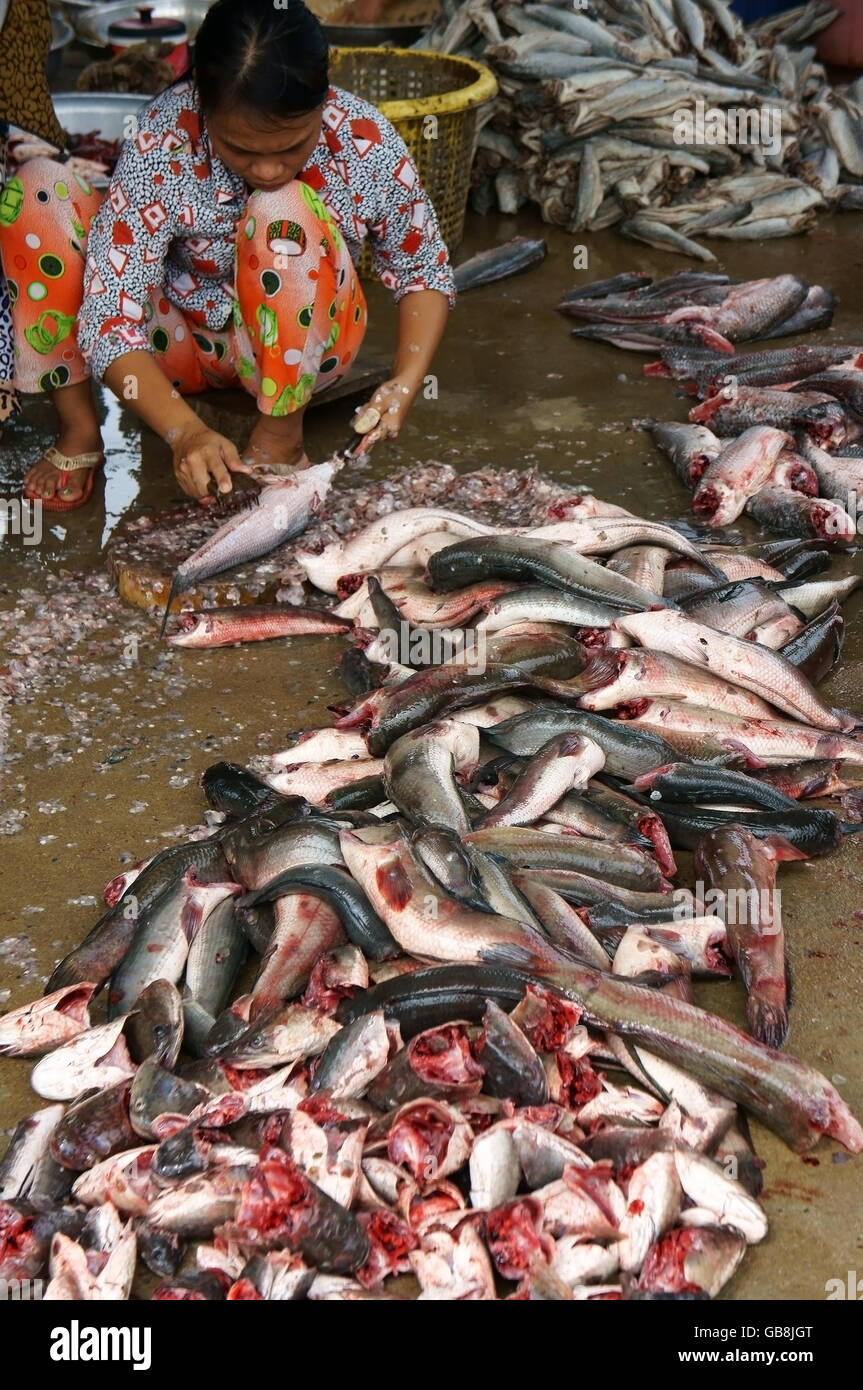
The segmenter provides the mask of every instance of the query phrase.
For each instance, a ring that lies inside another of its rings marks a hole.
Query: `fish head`
[[[837,401],[821,401],[806,407],[800,414],[798,422],[817,446],[824,450],[829,451],[837,449],[845,443],[848,434],[847,419],[844,409]]]
[[[214,627],[213,620],[204,612],[194,612],[188,611],[178,615],[176,628],[166,639],[169,645],[184,647],[195,647],[203,640],[209,639],[214,633]]]
[[[0,1054],[15,1055],[29,1055],[50,1049],[70,1039],[89,1028],[90,1022],[88,1006],[97,986],[89,981],[60,988],[32,1004],[8,1013],[0,1019]]]

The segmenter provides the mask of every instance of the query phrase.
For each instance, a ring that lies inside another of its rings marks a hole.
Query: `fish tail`
[[[50,993],[62,988],[81,983],[84,977],[80,972],[75,960],[76,952],[72,950],[55,968],[48,980],[45,987],[44,993]]]
[[[863,728],[863,716],[850,711],[845,710],[835,707],[834,712],[840,720],[842,724],[842,732],[850,734]]]
[[[751,1035],[759,1041],[775,1049],[780,1048],[785,1041],[789,1030],[789,1022],[786,1004],[769,1001],[751,995],[747,1002],[747,1023]]]
[[[548,966],[527,943],[521,944],[514,942],[499,942],[481,949],[478,956],[482,962],[506,966],[539,975],[548,975]],[[528,929],[525,925],[524,930],[527,937]]]

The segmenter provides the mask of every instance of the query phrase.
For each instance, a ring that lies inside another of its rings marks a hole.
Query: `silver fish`
[[[174,601],[179,594],[221,571],[260,557],[305,529],[313,513],[319,508],[344,460],[335,460],[298,471],[263,488],[254,504],[233,516],[176,570],[173,577],[163,619],[162,636]]]

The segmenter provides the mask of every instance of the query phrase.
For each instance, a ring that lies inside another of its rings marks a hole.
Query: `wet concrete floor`
[[[12,655],[15,695],[6,708],[9,742],[1,809],[3,890],[0,900],[0,998],[8,1008],[36,995],[52,966],[93,924],[102,887],[127,861],[152,854],[202,817],[201,771],[218,757],[239,761],[282,745],[286,731],[330,722],[325,706],[342,692],[330,670],[343,649],[339,639],[319,638],[202,653],[160,647],[148,617],[119,603],[102,582],[105,544],[122,518],[168,505],[179,497],[167,448],[112,399],[104,397],[108,466],[86,511],[46,518],[42,544],[28,547],[11,534],[0,545],[0,631],[5,631],[3,674]],[[643,356],[573,340],[553,306],[566,287],[638,267],[659,276],[693,264],[606,233],[588,239],[589,271],[573,271],[574,239],[526,213],[516,218],[471,218],[458,259],[517,233],[548,236],[549,259],[531,274],[469,293],[459,302],[435,366],[438,399],[418,401],[397,445],[376,450],[373,473],[435,457],[459,468],[533,466],[653,518],[688,514],[688,494],[643,433],[630,427],[633,417],[683,418],[685,407],[672,383],[642,378]],[[859,1117],[863,1114],[863,901],[861,848],[852,840],[830,859],[782,867],[780,886],[796,993],[788,1049],[831,1076]],[[766,1161],[764,1199],[771,1235],[748,1255],[723,1298],[820,1301],[827,1281],[863,1266],[861,1164],[827,1142],[801,1159],[756,1124],[755,1145]],[[791,271],[834,288],[840,298],[832,340],[863,343],[860,219],[853,215],[821,222],[814,235],[742,248],[713,243],[724,269],[740,279]],[[30,399],[24,416],[0,443],[0,497],[16,497],[23,474],[50,439],[51,415],[46,403]],[[834,703],[860,708],[863,626],[857,595],[846,604],[847,638],[841,667],[825,688]],[[38,1102],[28,1087],[29,1062],[0,1065],[0,1135]],[[345,440],[351,407],[345,402],[320,408],[309,420],[308,452],[320,460]],[[372,285],[369,347],[389,352],[395,317],[385,291]],[[83,592],[91,617],[82,642],[55,621],[64,594]],[[737,1022],[742,1020],[740,985],[698,987],[698,1001]],[[249,404],[237,393],[206,400],[238,440],[249,425]],[[860,568],[859,556],[836,567]]]

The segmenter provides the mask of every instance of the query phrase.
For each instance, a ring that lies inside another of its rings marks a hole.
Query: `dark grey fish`
[[[559,542],[505,534],[457,542],[430,556],[427,570],[433,588],[446,592],[494,575],[506,578],[532,580],[558,589],[571,590],[586,598],[626,610],[672,606],[660,596],[646,590]]]
[[[455,290],[459,293],[518,274],[541,263],[547,255],[547,243],[543,240],[517,236],[502,244],[478,253],[454,269]]]
[[[635,729],[624,722],[617,722],[586,711],[577,711],[549,705],[540,705],[533,710],[513,717],[483,731],[484,737],[497,746],[519,757],[532,757],[552,736],[567,732],[580,733],[592,739],[602,748],[606,758],[606,770],[612,775],[629,779],[679,759],[677,751],[660,736]]]
[[[88,981],[101,984],[118,968],[131,945],[142,917],[193,868],[214,877],[227,874],[227,865],[217,836],[204,840],[172,847],[157,854],[126,890],[116,904],[104,914],[80,944],[62,960],[52,973],[45,992],[49,993],[65,985]]]
[[[189,1115],[198,1106],[210,1099],[210,1092],[203,1087],[174,1075],[152,1058],[140,1065],[133,1079],[129,1100],[129,1118],[135,1132],[143,1138],[150,1139],[157,1137],[154,1122],[162,1115]]]
[[[248,955],[248,938],[237,918],[234,900],[228,897],[208,915],[192,942],[187,959],[185,981],[187,991],[200,1007],[214,1017],[224,1008],[230,998],[238,975]]]
[[[337,865],[343,863],[338,841],[339,825],[335,820],[316,815],[287,823],[262,833],[245,823],[238,825],[223,841],[225,855],[234,877],[250,891],[260,889],[286,870],[302,864],[319,863]]]
[[[460,836],[454,832],[436,827],[425,827],[416,831],[410,839],[412,848],[425,867],[451,895],[483,912],[491,906],[483,899],[481,882],[475,866]]]
[[[831,326],[837,299],[834,293],[820,285],[809,286],[806,298],[795,311],[762,335],[763,339],[773,339],[778,337],[795,335]]]
[[[503,1008],[510,1010],[522,999],[528,983],[535,983],[535,978],[527,970],[514,966],[493,963],[479,966],[449,965],[428,967],[392,978],[339,1003],[336,1018],[345,1025],[363,1015],[382,1008],[387,1018],[398,1022],[403,1037],[408,1038],[456,1018],[478,1023],[482,1021],[489,999],[493,999]]]
[[[29,1195],[36,1172],[49,1154],[51,1139],[64,1113],[63,1105],[55,1104],[29,1115],[20,1121],[13,1132],[0,1165],[0,1201],[14,1200]]]
[[[251,906],[292,894],[309,894],[321,897],[333,907],[341,918],[347,937],[371,959],[378,960],[401,954],[401,950],[357,883],[343,870],[318,863],[291,869],[281,874],[261,889],[245,895],[240,901],[240,906]]]
[[[312,1092],[325,1091],[335,1099],[348,1099],[363,1095],[379,1073],[387,1065],[390,1043],[382,1009],[362,1015],[342,1028],[327,1045],[318,1062],[310,1088]]]
[[[675,763],[637,778],[632,788],[648,797],[655,805],[665,800],[678,803],[727,802],[780,811],[797,807],[795,801],[780,791],[742,772],[701,763],[697,764]]]
[[[184,1037],[184,1024],[181,1000],[176,986],[164,979],[157,979],[139,994],[134,1013],[130,1015],[124,1028],[124,1034],[133,1061],[140,1063],[151,1057],[171,1071],[175,1066]]]
[[[652,892],[660,889],[664,883],[662,871],[653,857],[632,846],[592,840],[576,834],[557,834],[521,826],[499,826],[470,832],[465,841],[520,868],[545,868],[583,873],[626,889]]]
[[[165,1277],[175,1275],[183,1260],[187,1246],[179,1236],[166,1232],[157,1231],[150,1227],[145,1218],[139,1217],[133,1221],[136,1237],[137,1254],[151,1273],[159,1277]]]

